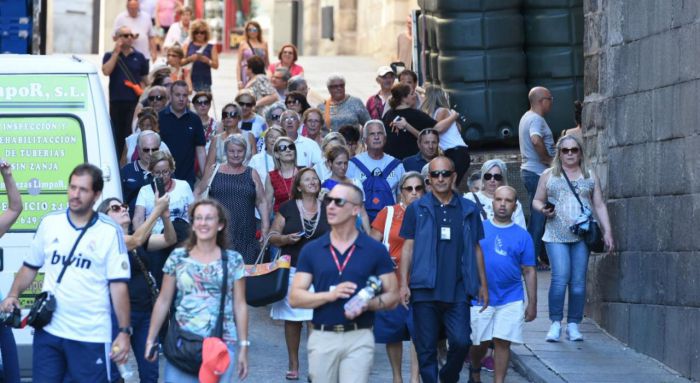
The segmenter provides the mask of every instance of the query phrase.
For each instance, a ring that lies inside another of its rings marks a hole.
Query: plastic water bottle
[[[382,282],[377,276],[370,276],[365,287],[349,300],[344,306],[345,312],[349,315],[357,317],[361,313],[364,306],[373,298],[382,291]]]
[[[128,361],[123,364],[117,364],[117,367],[120,375],[122,379],[126,380],[131,379],[135,377],[135,373],[133,369],[128,365]]]

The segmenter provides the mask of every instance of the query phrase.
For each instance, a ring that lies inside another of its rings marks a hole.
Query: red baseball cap
[[[202,364],[199,373],[199,381],[202,383],[218,383],[221,377],[226,371],[230,364],[230,357],[227,346],[220,338],[212,337],[204,338],[203,344],[202,357]]]

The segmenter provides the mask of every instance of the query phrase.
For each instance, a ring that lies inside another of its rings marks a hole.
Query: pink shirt
[[[160,26],[167,27],[173,24],[175,20],[175,11],[177,4],[176,0],[158,0],[158,11],[156,16]]]
[[[299,65],[295,64],[291,64],[293,65],[289,68],[290,70],[291,77],[299,75],[303,73],[303,67]],[[276,62],[278,63],[270,64],[268,68],[268,69],[270,73],[274,73],[276,68],[280,67],[282,66],[281,62]]]

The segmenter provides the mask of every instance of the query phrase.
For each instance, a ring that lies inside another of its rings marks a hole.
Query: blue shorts
[[[413,332],[413,326],[412,313],[411,309],[399,304],[395,309],[386,311],[379,311],[375,312],[375,319],[373,332],[375,337],[375,342],[381,344],[401,342],[410,340]]]
[[[37,383],[72,382],[100,382],[107,383],[110,365],[109,360],[110,343],[99,343],[83,342],[61,338],[53,335],[43,330],[36,330],[34,335],[32,360],[33,366],[33,382]]]

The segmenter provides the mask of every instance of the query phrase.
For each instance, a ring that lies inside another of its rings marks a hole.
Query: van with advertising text
[[[10,163],[22,199],[23,211],[13,226],[0,240],[0,295],[8,294],[15,275],[29,251],[34,234],[42,217],[51,211],[67,209],[68,176],[75,166],[87,162],[102,168],[105,184],[102,196],[121,196],[118,162],[112,135],[108,110],[97,67],[76,57],[27,55],[0,55],[0,158]],[[27,326],[23,329],[15,329],[14,334],[18,349],[22,377],[31,376],[31,352],[33,329]],[[32,286],[19,297],[24,318],[42,288],[43,274],[41,270]],[[7,194],[5,186],[0,179],[0,206],[3,211],[7,209]]]

